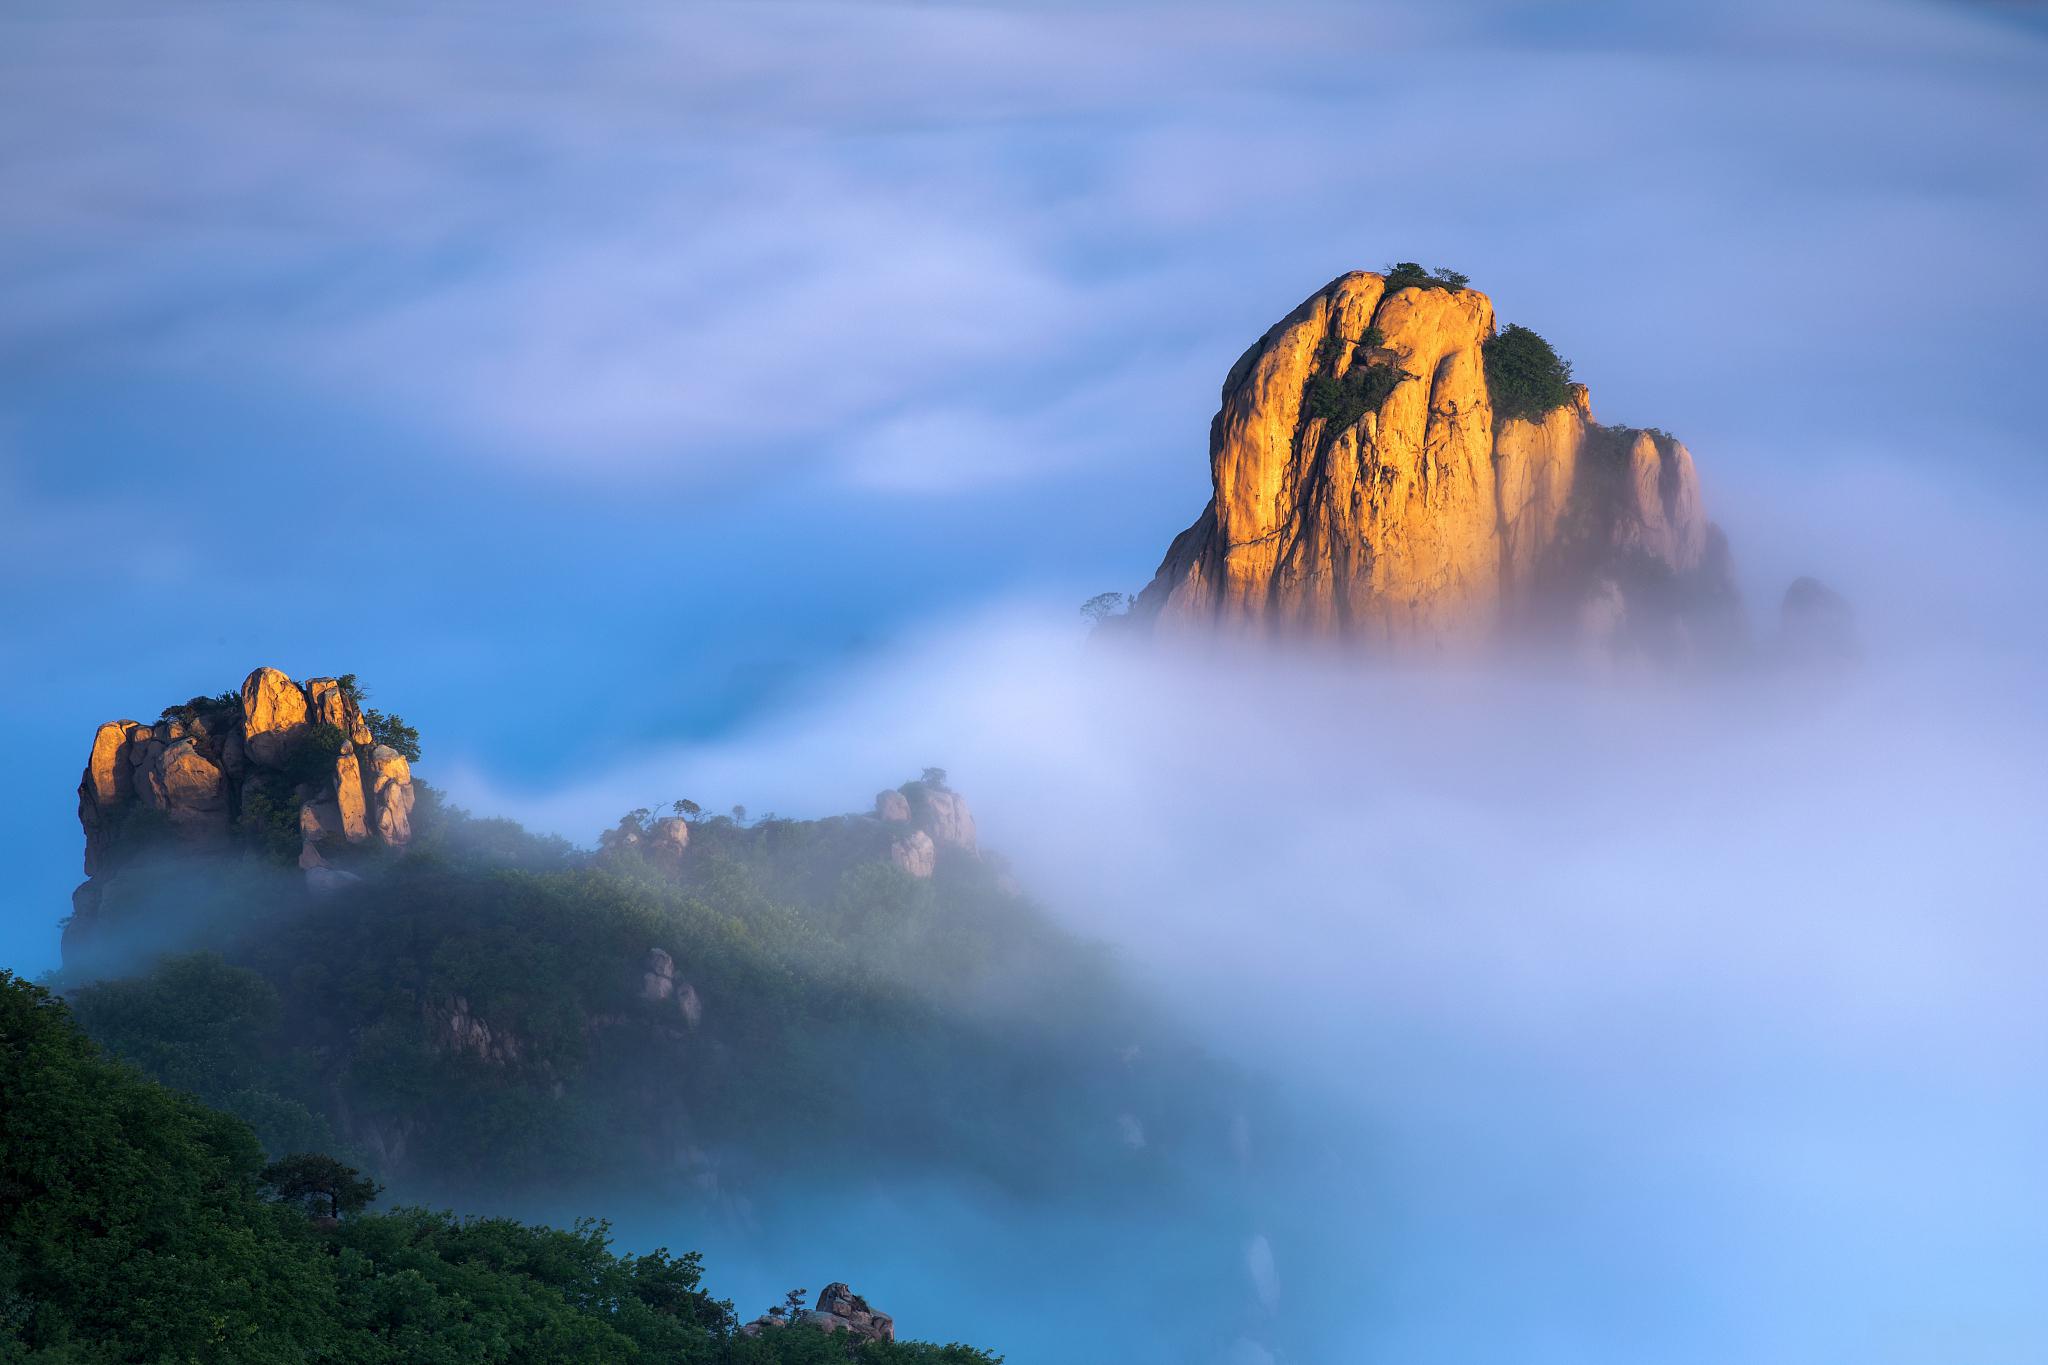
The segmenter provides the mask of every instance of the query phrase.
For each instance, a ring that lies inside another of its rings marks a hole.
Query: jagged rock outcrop
[[[515,1064],[522,1060],[526,1049],[523,1041],[509,1030],[497,1029],[473,1013],[466,998],[458,996],[443,1001],[424,1004],[421,1008],[429,1044],[447,1052],[472,1056],[477,1060],[501,1066]]]
[[[1597,424],[1584,386],[1540,418],[1496,418],[1483,351],[1495,330],[1492,300],[1466,287],[1388,287],[1382,275],[1355,271],[1317,292],[1252,346],[1230,370],[1210,433],[1213,498],[1195,524],[1175,539],[1151,584],[1136,599],[1127,624],[1155,628],[1195,627],[1358,642],[1391,652],[1467,652],[1508,642],[1585,646],[1605,655],[1700,658],[1726,651],[1741,638],[1740,611],[1723,539],[1706,517],[1690,452],[1665,432]],[[1352,409],[1326,398],[1345,382],[1364,395]]]
[[[937,847],[931,835],[926,830],[916,829],[890,844],[889,857],[892,864],[911,877],[922,879],[931,877],[936,869]]]
[[[888,859],[908,875],[922,879],[934,875],[942,848],[978,857],[978,837],[974,819],[965,798],[944,785],[943,774],[933,769],[922,779],[876,794],[874,817],[885,825],[902,825],[908,827],[889,844]]]
[[[374,739],[349,683],[324,677],[301,686],[277,669],[257,668],[236,692],[197,698],[167,709],[154,725],[125,720],[104,723],[95,732],[79,788],[79,816],[85,839],[85,883],[73,894],[74,916],[66,932],[67,949],[89,935],[99,915],[107,879],[142,851],[166,845],[194,850],[226,849],[238,839],[263,847],[297,846],[297,860],[315,890],[333,890],[353,879],[345,871],[329,867],[329,858],[354,846],[402,848],[410,841],[414,792],[407,758]]]
[[[680,858],[688,848],[690,835],[688,822],[684,818],[671,816],[659,818],[654,822],[649,840],[650,848],[656,855],[669,858]]]
[[[936,845],[971,852],[977,849],[977,833],[975,823],[964,797],[948,789],[921,782],[911,784],[907,794],[911,810],[910,821],[916,828],[928,832]]]
[[[895,1340],[893,1317],[874,1309],[845,1283],[836,1281],[821,1291],[815,1308],[796,1313],[793,1318],[779,1308],[748,1323],[742,1330],[748,1335],[757,1335],[766,1330],[794,1326],[810,1326],[826,1332],[845,1332],[855,1342],[874,1340],[889,1342]]]
[[[643,968],[641,998],[653,1004],[674,1003],[689,1027],[697,1027],[702,1015],[701,999],[689,981],[678,979],[672,955],[660,948],[649,949]]]

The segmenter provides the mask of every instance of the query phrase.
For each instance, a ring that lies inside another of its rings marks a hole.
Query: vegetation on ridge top
[[[1518,324],[1511,324],[1483,343],[1483,357],[1487,384],[1496,419],[1521,418],[1534,421],[1572,401],[1572,368],[1539,333]]]

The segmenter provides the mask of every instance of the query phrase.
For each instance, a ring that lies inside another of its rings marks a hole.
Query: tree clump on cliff
[[[1390,294],[1409,287],[1430,290],[1461,291],[1469,286],[1470,277],[1464,273],[1445,267],[1426,269],[1418,263],[1404,261],[1389,265],[1383,272],[1386,292]]]
[[[1312,377],[1304,393],[1303,417],[1323,420],[1326,433],[1334,433],[1355,424],[1366,412],[1377,410],[1401,383],[1418,377],[1390,361],[1370,358],[1375,349],[1385,346],[1385,335],[1376,327],[1368,327],[1355,344],[1353,364],[1340,375],[1334,369],[1342,347],[1336,338],[1325,342],[1318,360],[1328,368]]]
[[[1496,421],[1519,419],[1534,421],[1572,402],[1572,368],[1540,334],[1520,324],[1510,324],[1484,342],[1482,349],[1487,387]]]

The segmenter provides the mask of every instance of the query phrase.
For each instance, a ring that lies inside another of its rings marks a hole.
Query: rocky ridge
[[[874,817],[887,825],[905,825],[906,831],[890,843],[889,862],[913,878],[926,879],[934,874],[941,848],[950,848],[972,856],[978,854],[977,826],[963,796],[939,783],[920,779],[876,794]]]
[[[779,1307],[753,1320],[742,1329],[748,1335],[758,1335],[765,1330],[798,1326],[809,1326],[828,1333],[845,1332],[852,1342],[878,1341],[891,1342],[895,1340],[893,1317],[874,1309],[845,1283],[836,1281],[820,1292],[815,1308],[791,1313]]]
[[[165,845],[194,850],[226,850],[238,836],[274,851],[296,847],[295,859],[313,890],[329,889],[353,876],[330,862],[356,848],[402,849],[410,840],[414,795],[408,758],[373,737],[351,679],[317,678],[300,685],[278,669],[263,667],[250,672],[238,692],[197,698],[166,709],[155,723],[115,720],[97,727],[78,790],[87,880],[73,894],[73,916],[65,932],[67,949],[92,932],[109,880],[140,853]]]
[[[1478,290],[1435,283],[1390,289],[1384,274],[1353,271],[1311,296],[1246,351],[1227,375],[1209,437],[1213,497],[1196,522],[1174,540],[1154,579],[1134,601],[1127,624],[1353,641],[1392,653],[1463,653],[1504,644],[1564,646],[1605,659],[1706,660],[1739,648],[1744,630],[1725,540],[1707,517],[1691,452],[1666,432],[1597,423],[1584,385],[1572,385],[1569,401],[1536,416],[1500,416],[1489,390],[1485,346],[1496,334],[1493,302]],[[1363,380],[1361,409],[1331,414],[1319,387]]]

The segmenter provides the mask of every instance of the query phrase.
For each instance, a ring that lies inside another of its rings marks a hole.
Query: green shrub
[[[371,709],[363,712],[363,717],[375,743],[388,746],[414,764],[420,760],[419,730],[407,724],[399,715]]]
[[[280,791],[269,785],[260,785],[248,789],[242,796],[238,825],[244,837],[267,858],[282,863],[294,863],[301,852],[300,806],[288,790]]]
[[[1427,270],[1417,262],[1403,261],[1387,266],[1382,273],[1385,279],[1385,292],[1390,294],[1406,288],[1440,289],[1456,292],[1469,287],[1469,275],[1444,267]]]
[[[1572,367],[1537,332],[1519,325],[1508,325],[1484,344],[1483,353],[1487,385],[1497,421],[1512,418],[1539,420],[1546,414],[1571,402]]]
[[[284,765],[285,774],[292,783],[317,788],[333,780],[335,773],[335,764],[347,737],[337,726],[322,723],[310,725],[294,746]]]
[[[1340,432],[1358,421],[1366,412],[1377,410],[1399,384],[1416,376],[1391,363],[1355,363],[1342,377],[1321,373],[1310,380],[1305,394],[1304,417],[1324,420],[1326,433]]]

